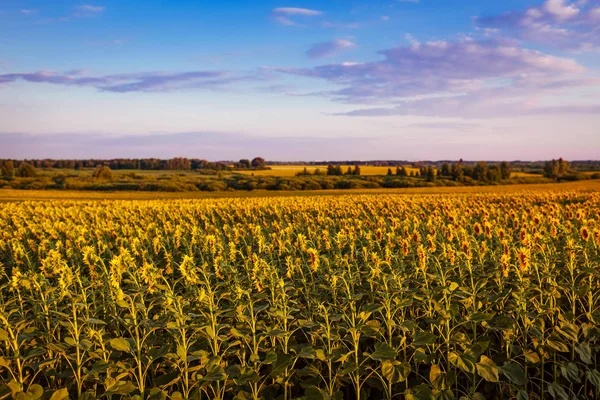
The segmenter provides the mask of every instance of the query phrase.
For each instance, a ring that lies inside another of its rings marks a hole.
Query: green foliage
[[[32,178],[36,176],[36,171],[34,167],[31,164],[27,163],[21,163],[18,168],[17,171],[16,175],[19,177],[28,178]]]
[[[113,174],[110,168],[106,166],[98,166],[95,170],[93,174],[93,178],[100,180],[112,180],[113,176]]]
[[[1,162],[0,167],[0,175],[6,180],[10,180],[14,177],[15,171],[14,164],[12,160],[5,160]]]

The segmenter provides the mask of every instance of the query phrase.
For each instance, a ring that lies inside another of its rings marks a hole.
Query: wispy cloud
[[[322,15],[323,12],[316,10],[302,8],[288,7],[281,7],[273,9],[273,14],[294,16],[298,15],[303,16],[315,16]]]
[[[75,8],[75,16],[82,17],[91,17],[96,16],[104,12],[105,11],[105,7],[103,6],[99,6],[87,4],[83,5],[77,6]]]
[[[428,42],[407,47],[399,47],[383,50],[379,52],[385,58],[380,61],[358,64],[332,64],[309,68],[279,68],[281,72],[326,80],[346,87],[326,94],[331,97],[342,102],[360,103],[383,102],[405,97],[443,93],[464,93],[484,87],[488,81],[503,80],[501,84],[509,86],[547,83],[570,74],[583,74],[586,70],[572,59],[553,56],[538,51],[521,48],[515,42],[500,40],[483,40],[485,41]]]
[[[328,57],[339,53],[346,50],[356,47],[356,44],[350,40],[346,39],[338,39],[330,41],[317,43],[312,45],[310,49],[306,53],[308,57],[314,59]]]
[[[303,8],[289,7],[279,7],[272,10],[271,15],[274,20],[281,25],[288,26],[297,26],[301,25],[291,18],[298,17],[313,17],[320,16],[324,14],[322,11],[310,9]]]
[[[82,71],[73,71],[61,73],[52,71],[40,71],[31,73],[21,73],[0,75],[0,86],[18,81],[24,81],[32,83],[43,83],[70,86],[92,87],[105,92],[125,93],[132,92],[166,92],[196,89],[224,90],[234,83],[242,81],[260,81],[265,80],[265,76],[260,74],[244,74],[227,71],[199,71],[176,73],[159,73],[155,72],[98,76],[87,75]]]
[[[324,28],[333,29],[357,29],[361,27],[361,24],[356,22],[348,23],[343,23],[335,22],[325,21],[320,25]]]
[[[571,2],[564,0],[547,0],[538,7],[532,7],[525,9],[510,11],[500,15],[494,15],[474,19],[479,26],[503,30],[518,37],[523,40],[550,45],[574,52],[593,51],[600,49],[600,8],[597,1],[591,1],[583,0]]]
[[[547,96],[561,96],[579,88],[600,87],[600,78],[594,76],[574,60],[520,47],[519,42],[503,39],[441,41],[420,43],[413,38],[410,46],[392,48],[378,52],[385,58],[377,62],[329,64],[311,68],[278,68],[280,72],[321,79],[341,86],[340,89],[314,93],[310,95],[323,96],[339,102],[351,104],[379,104],[385,106],[345,112],[340,115],[359,116],[422,115],[427,116],[460,116],[476,118],[516,115],[540,115],[554,111],[558,113],[593,113],[599,108],[588,104],[566,103],[558,107],[546,104]],[[323,44],[315,49],[313,56],[329,54],[336,46]]]
[[[37,10],[33,9],[19,9],[20,13],[28,15],[35,14],[38,12]]]

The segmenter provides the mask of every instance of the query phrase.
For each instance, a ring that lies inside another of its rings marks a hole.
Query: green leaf
[[[107,389],[104,393],[105,396],[112,395],[126,395],[132,392],[138,388],[130,381],[117,381],[112,385],[106,388]]]
[[[516,400],[529,400],[529,396],[528,392],[524,390],[521,390],[517,393]]]
[[[127,340],[123,338],[114,338],[109,341],[110,346],[111,346],[114,350],[127,352],[131,352],[132,348],[130,342]]]
[[[594,369],[594,370],[589,371],[591,370],[586,371],[586,379],[593,385],[598,389],[600,389],[600,372]]]
[[[493,318],[495,314],[493,313],[489,313],[478,312],[471,314],[469,317],[470,320],[474,322],[480,322],[489,321]]]
[[[148,397],[145,398],[148,400],[165,400],[167,397],[167,393],[162,390],[159,388],[152,388],[148,393]]]
[[[220,366],[215,366],[209,370],[207,374],[202,379],[206,381],[221,381],[227,379],[227,374],[224,369]]]
[[[476,365],[476,360],[475,356],[469,353],[465,353],[459,354],[455,352],[451,352],[449,355],[449,362],[456,367],[465,372],[470,373],[475,373]]]
[[[592,353],[591,348],[588,342],[583,342],[582,344],[576,345],[574,349],[577,353],[582,361],[587,364],[591,364],[593,362],[592,357]]]
[[[524,369],[518,363],[510,362],[499,368],[502,373],[511,381],[517,385],[522,386],[527,385],[527,380]]]
[[[43,395],[44,392],[43,387],[37,384],[32,384],[28,389],[27,393],[29,396],[31,400],[36,400],[40,399]]]
[[[89,373],[96,374],[102,373],[107,371],[111,364],[103,361],[97,361],[92,367]]]
[[[322,349],[316,349],[315,351],[316,357],[317,359],[322,361],[326,361],[326,355],[324,350]]]
[[[90,324],[105,325],[106,325],[106,323],[100,319],[90,318],[86,321]]]
[[[578,342],[579,327],[573,324],[569,323],[563,323],[562,322],[561,327],[555,327],[555,330],[563,336],[568,339],[574,342]]]
[[[394,383],[395,371],[396,373],[394,364],[390,361],[385,361],[381,364],[382,376],[388,381]]]
[[[581,383],[581,381],[579,377],[579,371],[577,367],[574,363],[566,363],[568,364],[561,363],[560,366],[561,374],[568,380],[573,383]]]
[[[445,374],[443,373],[438,365],[435,364],[431,366],[429,376],[429,380],[433,388],[439,390],[444,390],[445,388]]]
[[[271,351],[269,351],[265,356],[264,361],[263,359],[262,364],[267,365],[269,365],[275,363],[277,360],[277,355],[275,352]]]
[[[407,379],[411,371],[411,365],[407,362],[400,363],[398,362],[394,362],[387,360],[388,361],[383,361],[381,365],[382,375],[387,380],[393,384],[403,382]]]
[[[413,346],[422,346],[431,345],[435,343],[438,337],[432,333],[430,332],[416,332],[412,343]]]
[[[154,385],[163,388],[167,388],[173,385],[178,382],[181,378],[181,374],[177,371],[173,371],[173,372],[166,374],[160,375],[154,378]]]
[[[162,358],[168,352],[168,348],[165,346],[157,348],[153,348],[148,351],[148,355],[150,359],[155,360]]]
[[[65,388],[61,388],[63,389],[56,390],[52,395],[49,400],[62,400],[69,399],[69,394],[67,389]]]
[[[411,372],[411,365],[407,362],[401,362],[400,364],[396,366],[396,369],[398,373],[399,377],[399,382],[403,382],[407,380]]]
[[[315,359],[316,357],[316,353],[313,347],[309,346],[305,347],[303,347],[298,355],[298,357],[304,358],[307,359]]]
[[[289,354],[278,354],[277,359],[278,360],[274,363],[273,368],[270,374],[272,377],[276,377],[284,373],[287,368],[292,364],[293,360],[293,356]]]
[[[555,399],[566,400],[570,400],[568,395],[564,389],[559,385],[555,383],[550,383],[547,389],[549,394]]]
[[[480,376],[484,379],[489,382],[496,383],[499,381],[499,370],[497,366],[491,359],[484,355],[482,355],[479,362],[476,366],[477,371]]]
[[[384,342],[375,344],[375,351],[368,356],[374,360],[381,361],[388,360],[392,360],[396,359],[397,355],[396,350]]]
[[[546,343],[549,347],[559,352],[569,352],[569,348],[561,339],[556,333],[554,333],[547,339]]]
[[[424,384],[422,384],[408,390],[405,397],[406,400],[434,400],[434,396],[430,387]]]
[[[462,344],[467,345],[471,343],[471,341],[469,337],[464,333],[460,332],[456,332],[451,336],[450,341],[453,344]]]
[[[326,391],[315,386],[308,386],[308,384],[305,388],[304,397],[303,395],[302,399],[309,400],[330,400],[331,398]]]
[[[532,364],[536,364],[540,362],[541,361],[539,356],[535,351],[529,350],[530,351],[526,351],[524,354],[526,361]]]

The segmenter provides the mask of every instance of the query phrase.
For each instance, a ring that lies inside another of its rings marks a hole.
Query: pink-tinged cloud
[[[332,41],[316,43],[312,45],[310,49],[306,53],[309,58],[314,59],[322,58],[332,56],[340,53],[346,50],[356,47],[355,43],[349,40],[345,39],[337,39]]]
[[[21,73],[0,75],[0,85],[7,84],[18,81],[24,81],[34,83],[45,83],[69,86],[94,87],[100,91],[121,93],[134,92],[168,92],[192,89],[223,89],[236,82],[252,80],[261,81],[265,79],[261,74],[242,74],[229,71],[199,71],[176,73],[161,73],[155,72],[94,76],[86,75],[81,71],[73,71],[62,73],[51,71],[40,71],[31,73]]]
[[[489,16],[476,19],[477,24],[484,27],[501,29],[512,33],[524,40],[544,44],[574,52],[582,52],[595,51],[600,48],[600,7],[594,6],[597,1],[586,1],[547,0],[539,6],[520,10],[510,11],[500,15]]]
[[[338,101],[350,103],[383,103],[411,96],[434,95],[442,93],[458,94],[476,91],[491,83],[509,87],[528,83],[538,85],[548,83],[560,78],[574,75],[578,76],[584,74],[586,70],[573,60],[549,55],[535,50],[525,49],[510,41],[498,40],[472,41],[430,42],[404,47],[398,47],[380,51],[384,59],[376,62],[331,64],[310,68],[283,68],[275,69],[281,72],[320,79],[343,86],[338,90],[321,93]]]

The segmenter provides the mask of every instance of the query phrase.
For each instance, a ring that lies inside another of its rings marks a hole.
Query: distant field
[[[512,172],[511,174],[511,178],[534,178],[543,176],[541,174],[524,172]]]
[[[304,170],[305,166],[271,166],[271,170],[251,171],[235,171],[235,172],[248,175],[261,176],[294,176]],[[386,175],[389,167],[394,174],[397,167],[367,166],[360,166],[361,175],[366,176]],[[312,174],[316,169],[325,174],[327,170],[327,165],[319,165],[317,166],[306,166],[307,170]],[[409,173],[412,172],[419,172],[418,168],[405,167]],[[345,173],[349,167],[353,169],[355,166],[343,165],[341,170]]]
[[[486,186],[438,187],[393,189],[356,189],[307,191],[274,191],[258,190],[254,191],[216,192],[111,192],[85,191],[51,190],[24,190],[0,189],[0,202],[15,201],[81,200],[141,200],[164,199],[197,199],[214,198],[267,197],[314,196],[314,195],[335,196],[353,194],[434,194],[461,193],[512,193],[538,191],[565,191],[569,190],[586,191],[600,191],[600,180],[588,180],[564,183],[540,184],[529,184]]]

